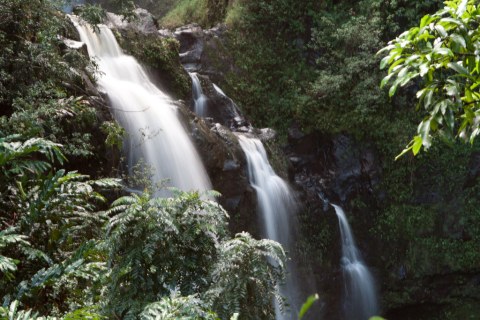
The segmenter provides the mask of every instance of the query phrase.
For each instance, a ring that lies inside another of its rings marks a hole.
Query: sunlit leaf
[[[318,294],[315,294],[308,297],[306,302],[303,304],[301,308],[298,316],[298,320],[301,320],[308,310],[312,307],[313,303],[319,299],[319,298]]]

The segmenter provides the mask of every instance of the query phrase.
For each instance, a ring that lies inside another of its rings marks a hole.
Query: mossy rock
[[[127,53],[132,55],[148,68],[151,75],[158,84],[164,90],[174,98],[186,100],[190,98],[191,94],[191,81],[189,76],[181,64],[179,58],[179,42],[173,38],[165,38],[153,33],[145,34],[132,30],[123,30],[120,32],[115,32],[116,36],[121,46]]]

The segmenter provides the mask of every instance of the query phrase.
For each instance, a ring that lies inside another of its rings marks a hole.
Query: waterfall
[[[282,244],[287,251],[293,247],[291,235],[295,230],[295,220],[291,218],[296,208],[296,202],[292,192],[288,184],[275,173],[269,162],[265,148],[260,140],[239,135],[239,143],[246,156],[248,166],[249,182],[256,192],[258,201],[259,211],[261,215],[264,232],[264,236]],[[300,303],[298,285],[298,277],[295,266],[290,262],[287,266],[287,277],[285,285],[280,291],[286,296],[293,312],[297,313]],[[276,319],[290,319],[294,317],[293,315],[287,315],[280,312],[278,304],[276,304]]]
[[[215,84],[213,84],[214,89],[221,95],[228,98],[221,88],[220,88]]]
[[[204,95],[202,87],[199,79],[197,74],[195,73],[189,73],[192,80],[193,97],[194,103],[194,111],[198,116],[203,117],[207,115],[207,97]]]
[[[344,306],[347,320],[366,320],[375,315],[378,311],[376,292],[373,278],[367,267],[362,261],[360,253],[356,247],[354,239],[351,230],[344,212],[342,208],[336,205],[332,204],[338,217],[342,244],[342,252],[341,265],[344,273],[345,289],[345,301]]]
[[[129,135],[124,143],[130,168],[140,159],[144,159],[155,171],[153,181],[156,182],[168,179],[171,185],[185,191],[196,190],[204,191],[211,189],[210,181],[199,156],[184,127],[177,114],[177,109],[172,100],[153,84],[140,64],[131,56],[123,54],[111,30],[104,25],[99,25],[100,31],[94,32],[89,25],[72,16],[71,18],[80,34],[81,40],[87,44],[89,55],[97,64],[100,71],[97,75],[99,88],[106,92],[111,103],[115,119],[124,127]]]

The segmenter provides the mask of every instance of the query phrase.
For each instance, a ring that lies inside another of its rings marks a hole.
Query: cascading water
[[[375,315],[378,311],[376,292],[373,278],[368,269],[362,261],[360,254],[356,246],[348,221],[342,208],[336,205],[332,204],[338,217],[340,229],[340,233],[342,242],[342,254],[341,263],[344,274],[345,288],[345,300],[344,305],[346,318],[349,320],[366,320]]]
[[[142,158],[155,170],[154,182],[168,179],[171,185],[185,191],[196,190],[203,191],[211,189],[210,181],[199,156],[185,129],[177,115],[177,110],[171,99],[156,87],[150,80],[144,70],[134,58],[123,53],[110,29],[104,25],[99,25],[100,31],[94,32],[89,25],[72,16],[71,18],[79,33],[82,41],[86,43],[90,57],[96,60],[100,72],[98,76],[98,86],[107,93],[113,107],[114,116],[129,134],[125,145],[130,167]]]
[[[295,226],[295,222],[291,214],[295,211],[296,203],[292,192],[288,184],[275,173],[269,162],[265,148],[260,140],[239,135],[239,142],[241,147],[245,153],[247,159],[249,179],[250,183],[255,190],[257,195],[259,210],[262,216],[262,222],[265,232],[264,236],[280,243],[288,250],[292,247],[292,240],[291,236]],[[281,291],[287,298],[292,310],[296,313],[298,311],[300,302],[298,284],[298,277],[295,266],[291,262],[287,267],[288,274],[284,288]],[[293,315],[282,314],[277,303],[276,308],[276,319],[292,319]]]
[[[199,79],[197,74],[195,73],[190,73],[190,76],[192,80],[193,97],[194,103],[194,111],[198,116],[203,117],[207,115],[207,97],[204,95],[202,87]]]

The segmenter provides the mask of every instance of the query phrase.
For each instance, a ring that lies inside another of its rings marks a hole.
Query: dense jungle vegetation
[[[108,108],[92,88],[96,67],[86,56],[65,46],[60,36],[74,38],[75,31],[58,9],[62,5],[49,0],[0,0],[0,276],[1,318],[62,317],[66,319],[90,318],[201,319],[271,319],[274,311],[271,305],[283,276],[286,255],[281,246],[270,240],[256,240],[247,233],[232,235],[228,233],[228,214],[216,203],[203,200],[200,194],[177,191],[173,198],[159,199],[152,196],[155,191],[140,169],[136,180],[124,179],[114,160],[119,159],[123,130],[111,117]],[[478,74],[478,61],[467,61],[462,65],[447,65],[455,61],[450,53],[424,80],[403,77],[391,70],[395,94],[379,85],[388,73],[379,66],[385,55],[392,57],[392,46],[382,55],[376,53],[405,30],[437,20],[419,22],[424,14],[432,14],[444,6],[441,0],[181,0],[153,1],[101,0],[85,10],[85,18],[102,20],[102,7],[128,15],[135,6],[144,7],[156,15],[159,27],[172,28],[194,22],[208,28],[224,22],[228,29],[223,52],[235,68],[227,68],[218,82],[257,127],[266,126],[278,129],[281,144],[287,144],[289,128],[297,128],[306,134],[317,133],[328,138],[346,134],[360,147],[374,150],[380,162],[381,180],[369,190],[357,190],[344,204],[350,212],[362,249],[379,277],[383,308],[387,311],[402,309],[403,319],[474,319],[479,317],[480,284],[470,280],[480,273],[480,185],[478,181],[479,141],[467,144],[451,139],[467,127],[466,138],[477,134],[476,110],[459,108],[455,125],[445,113],[442,121],[435,117],[446,99],[476,106],[477,93],[464,98],[464,88],[479,89],[467,80],[462,82],[452,72]],[[309,207],[300,214],[302,240],[298,250],[317,258],[319,269],[328,264],[328,250],[336,241],[325,225],[313,223]],[[446,39],[445,46],[462,56],[470,44],[451,36],[461,31],[436,29]],[[398,63],[421,69],[425,56],[411,54]],[[124,188],[141,179],[145,192],[131,195]],[[395,160],[412,138],[414,142],[406,147],[417,153],[421,147],[430,147],[414,157],[410,152]],[[418,90],[428,88],[420,95],[422,107],[415,111]],[[443,90],[452,79],[460,83]],[[451,129],[449,134],[439,134],[442,127]]]
[[[284,251],[280,245],[270,240],[254,240],[247,232],[231,237],[226,229],[228,216],[218,204],[202,199],[199,194],[176,191],[174,197],[162,199],[151,197],[155,187],[146,183],[142,194],[129,195],[123,192],[126,183],[109,177],[117,176],[110,164],[121,145],[122,129],[112,120],[98,96],[89,92],[88,84],[95,80],[95,65],[84,55],[65,46],[61,37],[72,35],[72,26],[53,2],[40,0],[0,0],[0,101],[1,107],[0,130],[0,202],[0,294],[3,306],[0,310],[0,319],[25,319],[61,317],[68,319],[136,318],[155,319],[202,318],[206,319],[229,318],[240,312],[244,319],[270,318],[272,314],[271,300],[278,294],[276,287],[283,277]]]

